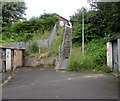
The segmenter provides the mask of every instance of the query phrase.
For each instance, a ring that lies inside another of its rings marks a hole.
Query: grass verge
[[[82,47],[78,46],[77,47],[73,45],[73,47],[72,51],[68,65],[68,71],[87,71],[102,72],[111,72],[110,68],[108,66],[107,68],[106,61],[107,61],[106,58],[106,46],[105,39],[95,39],[97,40],[92,40],[92,41],[86,44],[85,45],[85,56],[82,56],[81,53],[81,48]]]

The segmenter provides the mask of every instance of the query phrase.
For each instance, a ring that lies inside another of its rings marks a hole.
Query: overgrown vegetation
[[[46,48],[42,47],[39,46],[39,48],[37,42],[31,43],[32,44],[28,47],[28,51],[26,52],[26,56],[34,56],[39,57],[43,55],[46,56],[57,56],[57,55],[59,51],[60,50],[58,50],[60,46],[62,43],[64,29],[65,28],[57,25],[57,31],[54,37],[51,47],[51,49]]]
[[[85,56],[82,56],[81,51],[81,47],[79,47],[73,46],[72,53],[70,57],[70,62],[69,60],[68,67],[69,67],[68,70],[71,71],[92,71],[96,72],[100,71],[105,72],[110,72],[110,70],[106,65],[106,44],[105,42],[106,38],[102,39],[99,39],[93,40],[85,45]]]
[[[92,10],[87,11],[87,9],[83,8],[85,9],[84,11],[85,33],[85,42],[88,42],[92,40],[92,39],[96,39],[103,38],[106,36],[111,36],[119,32],[120,30],[120,16],[119,18],[120,14],[120,2],[90,2],[91,6],[91,8]],[[83,15],[82,9],[79,9],[75,14],[71,16],[70,21],[72,22],[73,28],[73,42],[81,42],[82,32],[82,13]]]
[[[6,42],[6,43],[13,42],[27,41],[34,40],[49,38],[49,37],[51,33],[51,31],[54,25],[58,19],[58,16],[54,14],[45,14],[41,15],[42,16],[36,18],[32,18],[29,20],[24,21],[20,21],[16,22],[10,26],[9,27],[9,31],[4,31],[1,37],[2,37],[1,43],[2,41],[3,43]]]
[[[85,54],[84,58],[81,54],[82,24],[81,25],[82,19],[82,9],[78,10],[79,11],[70,17],[70,21],[72,22],[73,28],[72,35],[74,36],[72,37],[73,43],[73,48],[72,53],[70,57],[69,66],[68,70],[73,71],[97,71],[110,72],[110,70],[106,65],[106,39],[120,31],[120,2],[93,2],[95,3],[90,2],[91,7],[92,9],[88,11],[85,9],[84,13],[85,23]],[[2,7],[2,17],[0,17],[0,22],[2,23],[2,35],[0,35],[0,43],[6,43],[15,42],[26,41],[44,39],[48,39],[50,36],[51,31],[54,25],[58,19],[58,16],[55,14],[46,14],[46,13],[40,16],[35,18],[31,18],[30,20],[26,20],[23,16],[25,12],[26,7],[24,2],[4,2],[2,3],[0,2],[3,6]],[[61,45],[63,36],[63,27],[58,27],[57,32],[53,41],[52,45],[51,50],[48,51],[48,49],[44,48],[39,49],[37,43],[32,43],[29,47],[29,51],[25,54],[28,56],[39,56],[42,54],[46,56],[56,56],[58,53],[59,46]],[[1,20],[2,18],[3,20],[2,22]],[[41,66],[41,64],[37,66]]]
[[[39,48],[37,42],[34,42],[30,44],[28,48],[29,48],[27,52],[26,51],[26,55],[34,54],[39,52]]]
[[[64,28],[64,27],[59,26],[56,34],[52,43],[52,45],[51,49],[48,54],[50,56],[56,56],[57,55],[59,51],[59,47],[61,46],[63,38]]]
[[[0,4],[2,8],[2,20],[1,19],[1,15],[0,17],[0,21],[2,21],[2,28],[2,32],[9,32],[11,25],[15,22],[17,22],[21,20],[25,20],[26,19],[22,16],[25,15],[26,6],[25,2],[8,2],[0,1]]]
[[[69,66],[68,70],[73,71],[95,71],[110,72],[110,67],[109,69],[106,65],[107,60],[106,59],[106,39],[120,31],[120,9],[120,2],[94,2],[94,3],[89,0],[88,0],[91,6],[91,10],[87,11],[84,7],[84,12],[85,30],[85,54],[84,58],[81,54],[81,50],[82,34],[82,16],[83,12],[82,9],[79,9],[78,12],[71,16],[70,20],[71,20],[73,27],[73,34],[72,32],[73,38],[72,36],[73,42],[73,48],[72,53],[70,57]]]

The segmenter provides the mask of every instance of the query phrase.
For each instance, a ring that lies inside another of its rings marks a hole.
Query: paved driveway
[[[63,71],[58,72],[54,72],[52,68],[47,68],[35,68],[34,69],[30,68],[25,68],[18,70],[17,70],[16,74],[11,80],[8,84],[3,86],[3,99],[117,99],[118,97],[118,85],[117,78],[110,74],[98,73],[86,73],[82,72],[78,73],[72,72],[61,72]]]

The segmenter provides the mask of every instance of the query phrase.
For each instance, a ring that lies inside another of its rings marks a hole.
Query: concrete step
[[[62,70],[67,69],[68,59],[63,59],[61,64],[59,68],[60,69]]]

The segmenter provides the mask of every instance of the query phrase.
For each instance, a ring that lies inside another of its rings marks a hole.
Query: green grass
[[[86,55],[83,57],[81,54],[81,48],[79,47],[73,47],[72,53],[70,57],[70,59],[68,65],[68,70],[71,71],[84,71],[88,70],[91,71],[95,69],[96,65],[94,61],[95,61],[92,56]]]
[[[46,31],[43,33],[34,33],[34,35],[33,39],[37,40],[41,40],[48,39],[50,37],[51,33],[51,31]]]
[[[59,46],[61,46],[63,37],[63,32],[64,28],[62,27],[58,27],[57,32],[54,37],[51,47],[51,49],[49,49],[41,47],[40,50],[41,51],[39,51],[36,43],[34,43],[29,46],[29,50],[26,52],[26,56],[38,56],[39,57],[44,54],[47,54],[47,56],[57,56],[57,55],[59,51],[58,48],[59,50]],[[44,36],[45,37],[43,38],[48,37],[46,33]]]
[[[57,55],[59,51],[58,52],[59,47],[62,43],[63,35],[64,31],[64,27],[61,27],[57,25],[57,32],[54,37],[51,47],[51,48],[52,49],[48,50],[44,48],[41,48],[40,50],[40,54],[36,45],[30,45],[30,50],[26,52],[26,56],[37,56],[38,54],[38,56],[43,53],[44,55],[44,53],[48,53],[48,56],[56,56]],[[30,38],[32,34],[34,36],[28,41],[33,40],[41,40],[48,39],[50,37],[51,33],[51,31],[46,31],[43,33],[38,32],[34,33],[30,33],[26,34],[28,38],[30,35]],[[12,38],[14,39],[10,38],[12,37],[8,38],[4,36],[4,39],[6,40],[1,40],[3,39],[1,35],[0,37],[1,41],[0,39],[0,44],[4,43],[19,42],[21,40],[27,39],[22,36],[16,37],[14,38],[16,39]],[[5,34],[10,34],[11,35],[11,33],[7,33]],[[14,35],[14,33],[12,33],[13,37]]]
[[[85,44],[85,56],[82,56],[81,51],[81,49],[82,51],[81,46],[76,46],[76,45],[74,46],[73,44],[73,47],[70,58],[68,65],[68,71],[90,71],[99,72],[97,71],[102,72],[107,72],[107,73],[111,71],[109,67],[106,66],[106,45],[105,40],[107,39],[95,39],[97,40],[93,40],[90,42]]]
[[[21,35],[15,36],[14,33],[13,34],[12,32],[10,37],[1,36],[0,39],[0,44],[5,43],[18,42],[23,41],[27,41],[40,40],[48,39],[50,36],[51,32],[46,31],[43,33],[23,33],[22,37]]]
[[[48,53],[49,56],[56,56],[57,55],[59,51],[59,47],[61,46],[63,37],[63,27],[59,27],[53,41],[51,47],[51,49]]]

